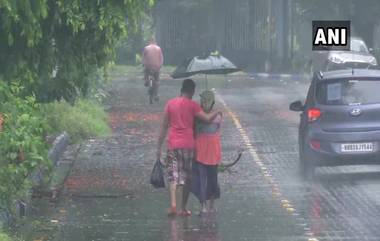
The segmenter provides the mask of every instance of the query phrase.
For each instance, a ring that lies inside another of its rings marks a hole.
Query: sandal
[[[184,217],[193,215],[191,214],[193,213],[189,210],[183,210],[177,215]]]
[[[177,215],[176,207],[170,207],[167,211],[167,213],[168,217],[172,217]]]

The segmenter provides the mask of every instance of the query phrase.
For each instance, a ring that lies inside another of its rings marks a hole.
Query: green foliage
[[[14,79],[19,79],[26,88],[23,89],[25,96],[35,92],[38,99],[47,101],[64,98],[71,101],[81,93],[86,93],[90,86],[93,79],[91,75],[96,69],[105,67],[109,61],[115,57],[115,47],[117,42],[122,36],[126,36],[129,31],[135,31],[138,21],[144,10],[149,8],[155,2],[151,0],[122,0],[116,1],[94,0],[0,0],[0,78],[9,82]]]
[[[73,142],[77,142],[84,139],[92,137],[104,136],[110,133],[110,129],[107,123],[107,115],[103,109],[95,101],[83,100],[77,100],[73,106],[65,101],[58,101],[53,103],[45,104],[43,107],[43,112],[52,130],[52,132],[58,134],[64,131],[68,132],[69,135]]]
[[[137,56],[141,57],[142,52],[144,47],[154,36],[154,26],[152,14],[150,10],[146,9],[144,13],[140,15],[137,27],[126,36],[122,37],[118,42],[116,49],[116,64],[131,64],[136,65],[141,64],[141,59]]]
[[[8,85],[0,80],[0,112],[4,117],[4,122],[2,130],[0,132],[0,208],[12,210],[13,206],[15,200],[26,195],[27,191],[31,184],[28,178],[32,172],[39,168],[45,169],[50,167],[51,163],[47,157],[47,153],[48,147],[44,138],[47,126],[42,115],[39,114],[40,105],[36,103],[35,96],[30,96],[23,98],[18,97],[19,93],[23,91],[23,87],[16,83]]]
[[[139,74],[141,76],[143,72],[143,70],[142,66],[128,65],[116,65],[112,66],[110,70],[111,70],[113,76],[123,76],[127,75],[131,77],[133,79],[138,79],[139,77],[138,78]],[[163,65],[160,71],[162,79],[164,75],[168,75],[174,72],[174,71],[177,66],[169,65]]]
[[[6,233],[0,232],[0,241],[12,241],[12,240]]]

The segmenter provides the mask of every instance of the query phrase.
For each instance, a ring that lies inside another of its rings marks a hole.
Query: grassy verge
[[[66,130],[71,139],[74,143],[90,138],[107,136],[111,132],[107,122],[107,115],[101,106],[101,105],[94,101],[86,100],[79,100],[73,105],[70,104],[64,101],[56,102],[44,105],[43,110],[49,124],[51,133],[54,134],[59,134]]]
[[[10,236],[5,233],[0,231],[0,241],[22,241],[19,239],[11,238]]]
[[[111,71],[110,72],[115,75],[121,74],[132,73],[142,73],[143,69],[144,68],[140,65],[138,66],[126,65],[114,65],[111,69]],[[173,72],[175,70],[176,66],[163,66],[161,69],[161,73],[164,74],[169,74]]]

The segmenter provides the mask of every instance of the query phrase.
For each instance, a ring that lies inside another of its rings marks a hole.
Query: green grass
[[[140,65],[135,66],[129,65],[114,65],[110,70],[111,73],[114,74],[118,74],[137,73],[142,73],[143,69],[144,68]],[[161,73],[165,73],[166,74],[171,73],[175,70],[176,66],[163,66],[161,70]]]
[[[7,235],[7,234],[0,231],[0,241],[12,241],[14,240]]]
[[[108,121],[106,113],[100,105],[94,101],[84,100],[79,100],[73,105],[63,101],[47,104],[43,107],[43,111],[47,119],[53,134],[58,134],[65,131],[69,134],[72,141],[76,142],[93,137],[98,137],[107,136],[111,132],[107,123]]]

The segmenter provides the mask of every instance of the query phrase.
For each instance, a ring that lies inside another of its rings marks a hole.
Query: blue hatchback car
[[[301,112],[299,130],[299,142],[300,170],[302,175],[307,178],[313,177],[315,168],[321,166],[353,165],[360,164],[380,164],[380,70],[358,69],[347,69],[334,71],[316,73],[313,78],[304,104],[300,101],[296,101],[290,104],[290,110]]]

